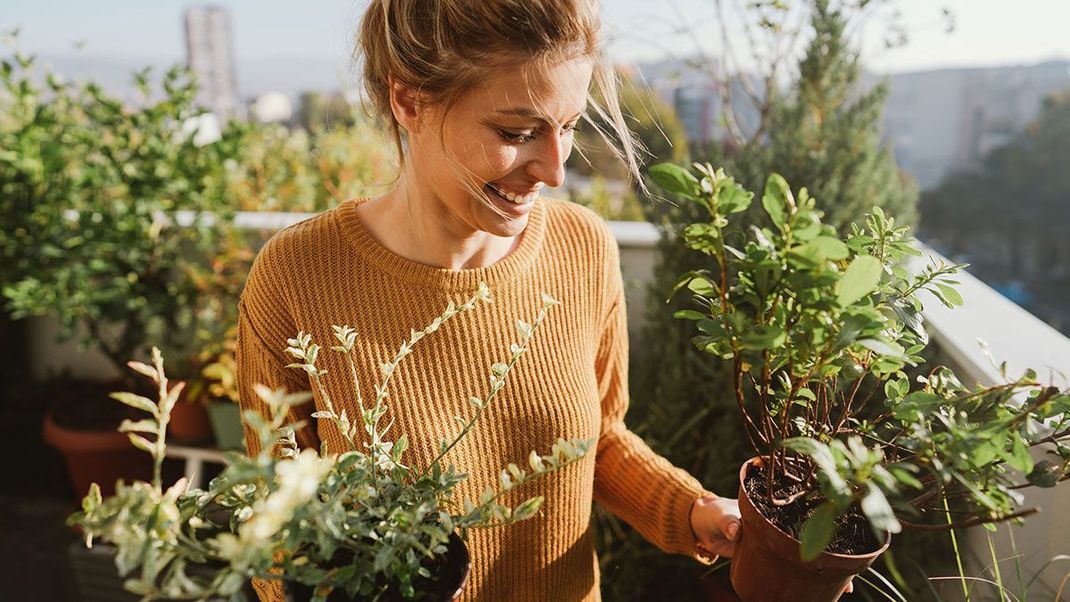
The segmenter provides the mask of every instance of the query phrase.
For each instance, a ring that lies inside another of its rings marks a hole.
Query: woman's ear
[[[390,95],[390,106],[395,119],[402,128],[409,132],[414,131],[419,125],[425,105],[421,102],[420,96],[415,89],[403,83],[399,82],[390,76],[388,80]]]

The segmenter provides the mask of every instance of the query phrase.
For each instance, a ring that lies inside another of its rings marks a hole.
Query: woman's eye
[[[518,144],[533,140],[535,137],[532,132],[520,132],[522,133],[513,132],[503,129],[499,129],[500,135],[507,141],[511,143]]]
[[[515,132],[502,128],[498,128],[499,134],[507,141],[514,144],[520,144],[532,141],[537,137],[535,131]],[[562,126],[561,133],[563,134],[577,131],[579,122],[575,122]]]

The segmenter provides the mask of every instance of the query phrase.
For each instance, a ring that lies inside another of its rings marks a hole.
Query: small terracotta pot
[[[152,476],[152,461],[150,455],[134,447],[126,434],[111,430],[105,431],[79,431],[66,428],[55,423],[51,409],[45,416],[42,429],[42,438],[63,454],[77,498],[81,499],[88,491],[92,483],[97,482],[104,497],[113,495],[116,481],[121,477],[128,482],[135,480],[150,480]]]
[[[182,394],[171,411],[170,420],[168,424],[168,435],[175,443],[192,442],[204,442],[212,439],[212,427],[204,404],[197,401],[192,401],[188,399],[184,389]]]
[[[824,552],[815,560],[804,563],[800,558],[800,541],[780,529],[756,509],[749,498],[744,484],[749,468],[761,466],[761,458],[752,458],[741,467],[740,476],[739,503],[742,525],[731,567],[731,579],[733,587],[743,602],[833,602],[839,599],[853,576],[865,571],[879,555],[887,549],[890,542],[890,534],[886,534],[884,544],[876,551],[862,555],[847,555]]]

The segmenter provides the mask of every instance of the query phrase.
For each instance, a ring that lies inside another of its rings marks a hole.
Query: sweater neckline
[[[356,252],[370,264],[394,277],[435,289],[450,292],[460,292],[474,290],[482,281],[492,288],[505,285],[531,269],[543,244],[547,225],[547,210],[544,199],[536,199],[519,245],[508,255],[489,266],[457,270],[428,265],[400,256],[379,243],[366,228],[356,209],[360,205],[370,200],[370,197],[360,197],[342,202],[336,209],[339,223],[347,239]]]

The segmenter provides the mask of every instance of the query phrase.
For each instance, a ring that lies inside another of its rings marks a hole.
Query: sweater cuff
[[[691,512],[695,502],[703,497],[715,495],[695,483],[685,484],[683,489],[676,495],[671,503],[672,508],[671,515],[675,519],[669,527],[667,538],[668,547],[672,552],[685,555],[697,559],[699,555],[698,542],[691,524]]]

